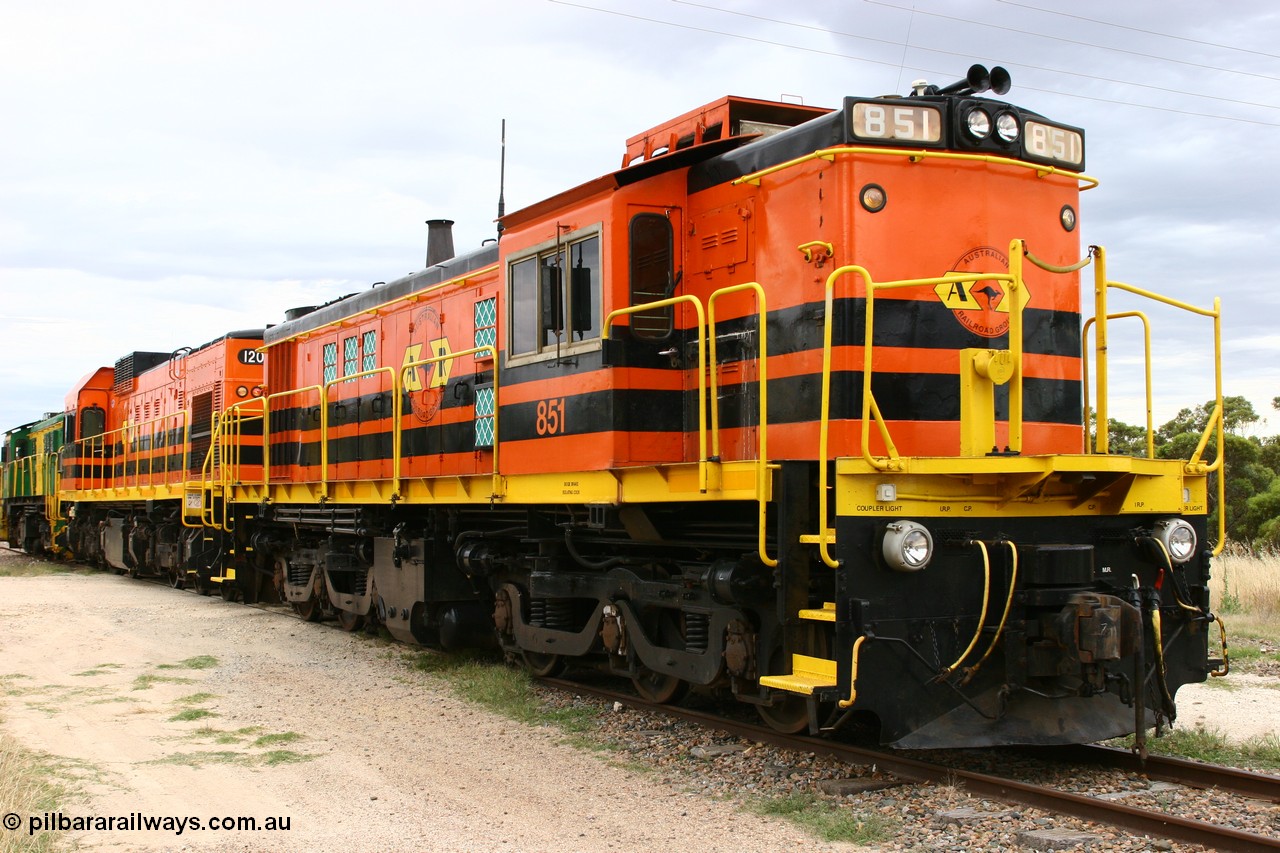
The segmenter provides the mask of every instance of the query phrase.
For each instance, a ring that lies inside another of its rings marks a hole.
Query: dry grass
[[[1214,561],[1210,587],[1212,608],[1227,614],[1245,614],[1250,618],[1280,629],[1280,553],[1247,554],[1242,550],[1228,547]]]
[[[18,741],[7,735],[0,735],[0,801],[6,813],[13,813],[22,817],[22,826],[17,830],[0,829],[0,853],[34,853],[58,849],[60,833],[38,833],[33,836],[28,834],[27,818],[57,809],[67,790],[56,781],[50,770],[39,757],[22,748]]]

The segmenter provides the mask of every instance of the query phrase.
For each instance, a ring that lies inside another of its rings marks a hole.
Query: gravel
[[[655,850],[931,850],[1086,849],[1183,851],[1200,849],[968,795],[960,786],[910,785],[878,771],[737,739],[633,707],[539,687],[548,706],[589,709],[599,724],[591,734],[608,747],[595,753],[571,748],[549,727],[523,728],[453,697],[443,684],[404,668],[397,648],[320,626],[105,574],[0,579],[0,675],[30,675],[2,706],[6,729],[37,748],[105,768],[81,809],[137,809],[185,814],[207,806],[250,814],[294,814],[306,828],[277,843],[260,835],[212,840],[189,834],[179,841],[93,833],[76,839],[83,849],[350,849]],[[994,751],[964,752],[967,768],[1018,773],[1019,778],[1280,837],[1280,805],[1234,799],[1109,771],[1055,769]],[[188,734],[202,723],[172,723],[173,701],[197,691],[215,692],[216,729],[258,726],[263,731],[300,731],[303,762],[268,768],[203,764],[198,769],[153,762],[195,748]],[[794,824],[759,815],[759,803],[796,795],[816,798],[889,832],[868,847],[821,841]],[[218,656],[217,668],[179,673],[192,683],[158,684],[153,692],[127,689],[139,673],[199,653]],[[79,672],[109,661],[125,665],[94,679],[94,699],[58,693]],[[1280,715],[1280,684],[1269,678],[1252,713],[1274,730]],[[1198,699],[1197,714],[1212,725],[1232,710],[1231,694],[1212,690]],[[138,700],[121,706],[94,704],[110,697]]]

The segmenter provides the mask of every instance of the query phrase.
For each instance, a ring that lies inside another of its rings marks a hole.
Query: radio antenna
[[[500,166],[500,185],[497,214],[498,218],[497,225],[497,230],[499,237],[504,229],[502,219],[505,214],[505,201],[504,197],[505,181],[505,117],[501,123],[501,143]]]

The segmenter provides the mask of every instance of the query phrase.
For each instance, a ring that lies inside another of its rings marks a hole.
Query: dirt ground
[[[268,612],[108,574],[72,574],[0,578],[0,727],[30,749],[50,754],[79,781],[85,797],[63,806],[66,817],[226,818],[289,819],[288,830],[132,829],[70,833],[70,844],[92,851],[172,850],[453,851],[701,851],[854,850],[851,845],[823,845],[792,825],[760,817],[610,763],[610,757],[565,746],[556,732],[522,727],[454,698],[398,662],[401,648]],[[1224,684],[1186,686],[1179,692],[1180,728],[1202,722],[1239,740],[1280,730],[1280,680],[1233,674]],[[0,550],[0,560],[23,558]]]
[[[87,798],[64,807],[65,816],[228,817],[289,818],[288,831],[134,830],[70,833],[71,843],[92,851],[174,850],[445,851],[750,851],[854,849],[816,842],[796,827],[680,790],[561,743],[557,734],[516,725],[445,694],[406,671],[384,644],[276,614],[107,574],[0,577],[0,711],[4,730],[29,748],[51,754],[80,779]],[[217,716],[181,719],[194,708]]]

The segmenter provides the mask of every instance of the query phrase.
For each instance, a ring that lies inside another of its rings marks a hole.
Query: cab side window
[[[641,213],[632,217],[629,228],[629,276],[631,305],[636,306],[669,298],[674,290],[673,231],[670,221],[666,216],[654,213]],[[673,327],[673,306],[668,305],[635,313],[631,317],[632,334],[637,338],[650,340],[663,339],[670,335]]]
[[[602,274],[600,233],[596,232],[568,236],[553,244],[513,261],[509,266],[510,306],[510,354],[515,355],[538,354],[568,347],[600,337],[601,286]]]

